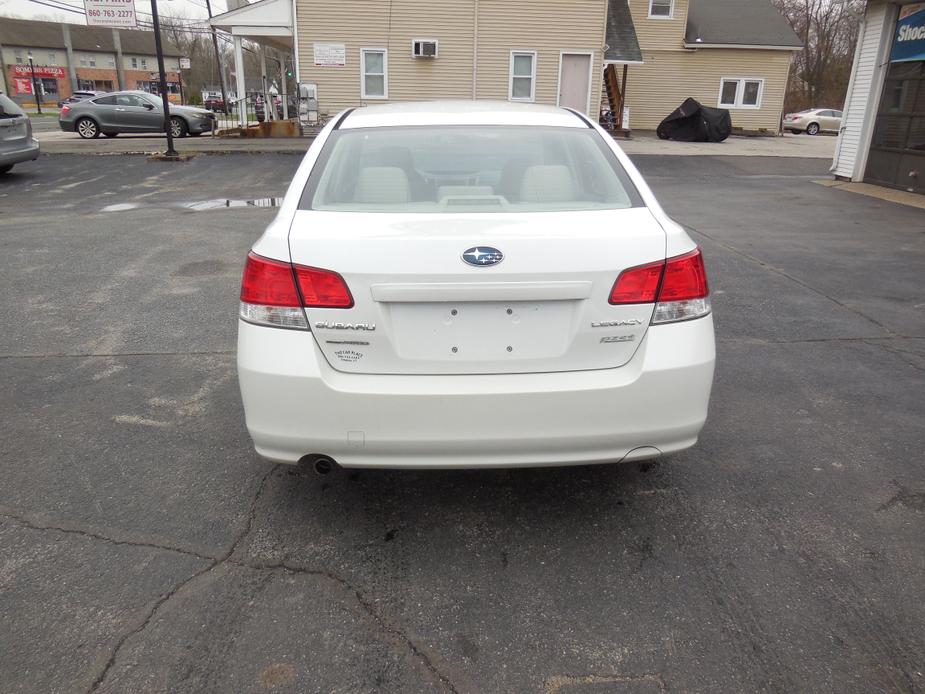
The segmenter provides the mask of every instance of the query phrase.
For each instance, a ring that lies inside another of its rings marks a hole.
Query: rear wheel
[[[188,129],[184,120],[174,115],[170,120],[170,130],[172,137],[177,138],[187,137]]]
[[[818,123],[810,123],[807,127],[806,132],[810,135],[816,135],[820,132],[820,127]]]
[[[75,125],[76,132],[83,138],[88,139],[98,138],[100,133],[99,127],[93,119],[89,118],[80,118]]]

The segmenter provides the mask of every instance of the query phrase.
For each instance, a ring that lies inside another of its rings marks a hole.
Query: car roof
[[[461,101],[441,101],[396,103],[368,106],[355,109],[346,116],[339,127],[345,129],[376,127],[434,125],[500,125],[569,127],[584,128],[589,127],[585,119],[566,109],[552,106],[495,101]]]

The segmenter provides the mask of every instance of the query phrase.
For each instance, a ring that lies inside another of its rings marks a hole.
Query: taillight
[[[310,267],[295,265],[294,268],[305,307],[348,308],[353,306],[352,296],[343,278],[337,272]]]
[[[708,284],[701,252],[699,248],[691,252],[667,260],[658,296],[658,300],[652,319],[652,324],[669,323],[697,318],[707,315],[711,309]]]
[[[342,277],[335,272],[296,265],[263,257],[252,252],[248,254],[242,280],[239,314],[242,319],[252,323],[277,327],[308,329],[308,324],[303,307],[348,308],[353,305],[352,297]]]
[[[609,300],[610,304],[623,304],[652,303],[656,301],[658,288],[664,266],[664,260],[653,263],[632,268],[622,272],[613,286]]]
[[[610,303],[617,305],[645,303],[657,303],[652,318],[652,324],[673,322],[700,317],[710,313],[709,289],[700,248],[686,254],[660,261],[628,269],[622,272],[613,286],[610,296]]]
[[[66,104],[61,107],[61,109],[60,114],[63,115],[68,113],[71,109],[72,108],[68,105]]]

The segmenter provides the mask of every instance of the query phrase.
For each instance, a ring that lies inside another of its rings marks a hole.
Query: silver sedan
[[[83,138],[95,138],[102,134],[112,138],[120,133],[155,133],[164,131],[164,113],[161,99],[155,95],[140,91],[121,91],[107,94],[62,106],[59,116],[59,125],[63,131],[76,132]],[[178,138],[190,135],[196,136],[212,130],[215,122],[214,115],[208,110],[185,106],[169,105],[169,121],[172,136]]]
[[[783,128],[797,134],[804,132],[810,135],[816,135],[822,132],[836,133],[841,129],[842,111],[833,109],[808,109],[799,112],[787,114],[783,120]]]

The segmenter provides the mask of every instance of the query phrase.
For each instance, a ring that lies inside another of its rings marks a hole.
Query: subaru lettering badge
[[[504,256],[502,252],[495,248],[487,246],[481,246],[468,249],[463,253],[462,258],[466,263],[477,267],[491,266],[499,263],[503,260]]]

